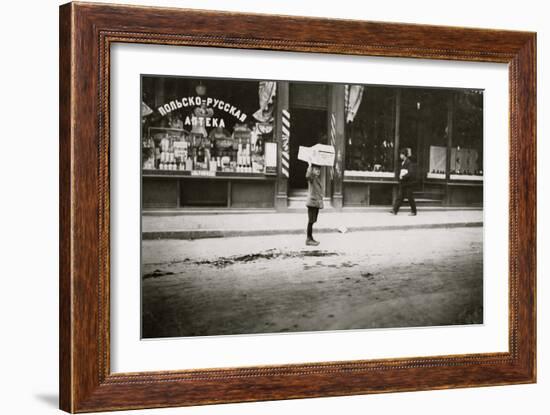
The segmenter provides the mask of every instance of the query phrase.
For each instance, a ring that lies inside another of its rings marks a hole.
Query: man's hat
[[[411,148],[407,147],[408,148],[403,148],[400,150],[400,154],[404,154],[405,156],[410,157],[412,155],[412,151]]]

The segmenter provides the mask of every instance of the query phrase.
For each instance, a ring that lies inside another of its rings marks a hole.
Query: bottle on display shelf
[[[205,164],[205,168],[206,170],[210,170],[211,156],[210,151],[209,149],[205,149],[205,158],[204,162]]]
[[[160,161],[160,156],[161,152],[159,147],[156,147],[155,150],[154,159],[154,163],[157,167],[159,165]]]

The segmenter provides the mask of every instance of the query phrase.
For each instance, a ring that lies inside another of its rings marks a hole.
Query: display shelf
[[[426,177],[427,179],[444,180],[446,179],[446,174],[444,173],[427,173]]]
[[[368,171],[348,170],[347,169],[344,173],[344,177],[355,177],[378,178],[387,178],[391,179],[395,178],[395,172]]]
[[[479,182],[483,182],[484,178],[482,175],[465,175],[451,174],[450,176],[450,180],[468,181]]]
[[[142,170],[142,177],[147,178],[156,178],[160,177],[175,178],[204,179],[214,179],[237,180],[273,180],[277,177],[272,175],[267,175],[263,173],[252,173],[230,172],[226,172],[194,171],[163,170],[162,170]]]

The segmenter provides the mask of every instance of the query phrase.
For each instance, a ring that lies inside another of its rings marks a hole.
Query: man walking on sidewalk
[[[415,160],[408,156],[407,148],[400,151],[401,167],[398,195],[394,205],[390,212],[396,216],[404,200],[407,199],[411,208],[411,216],[417,216],[417,211],[413,193],[413,189],[416,184],[417,176],[417,168]]]
[[[323,190],[321,180],[321,167],[310,162],[306,174],[306,178],[308,182],[308,197],[306,203],[308,210],[308,217],[307,234],[306,245],[311,246],[316,246],[320,243],[314,239],[312,234],[313,230],[313,224],[317,221],[319,209],[323,209]]]

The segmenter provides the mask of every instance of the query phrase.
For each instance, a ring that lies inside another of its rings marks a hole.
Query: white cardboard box
[[[334,146],[321,144],[317,144],[311,147],[299,146],[298,159],[306,162],[310,162],[317,165],[322,166],[327,166],[331,167],[334,166],[335,154]]]

